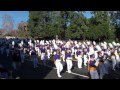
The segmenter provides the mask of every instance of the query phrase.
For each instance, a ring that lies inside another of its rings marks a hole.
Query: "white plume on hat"
[[[32,42],[31,38],[29,41],[30,42]]]
[[[96,47],[97,51],[101,51],[102,50],[100,46],[98,44]]]
[[[119,43],[117,43],[117,46],[119,46]]]
[[[114,40],[112,43],[115,47],[116,45],[115,41]]]
[[[13,47],[15,44],[15,42],[13,40],[12,43]]]
[[[107,45],[107,44],[104,40],[104,44]]]
[[[75,41],[75,44],[77,44],[77,41]]]
[[[117,51],[116,49],[114,54],[117,55],[118,54]]]
[[[47,44],[50,44],[48,43],[50,42],[46,41]]]
[[[79,44],[76,44],[76,47],[79,48]]]
[[[83,44],[86,44],[84,41]]]
[[[21,48],[21,43],[19,43],[18,44]]]
[[[79,45],[81,45],[81,42],[79,42]]]
[[[65,45],[65,47],[69,48],[70,42],[67,42]]]
[[[22,46],[24,44],[22,40],[21,42]]]
[[[104,46],[103,42],[102,44],[101,42],[101,46]]]
[[[82,47],[85,48],[85,46],[86,45],[82,44]]]
[[[107,45],[105,44],[103,45],[104,49],[107,49]]]
[[[89,50],[90,52],[89,53],[91,54],[89,55],[94,54],[94,50],[92,45],[90,48],[89,46]]]
[[[110,42],[109,44],[110,48],[113,48],[113,46]]]
[[[39,43],[39,40],[37,40],[37,43]]]
[[[87,41],[87,44],[90,45],[90,41]]]
[[[58,49],[58,47],[55,42],[52,42],[55,49]]]
[[[97,42],[93,41],[93,45],[96,45],[96,43]]]
[[[36,40],[33,41],[36,43]]]

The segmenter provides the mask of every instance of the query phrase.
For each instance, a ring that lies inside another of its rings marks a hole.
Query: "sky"
[[[29,11],[0,11],[0,28],[2,28],[3,16],[6,15],[12,16],[12,17],[14,21],[14,29],[17,29],[18,24],[22,21],[26,21],[25,22],[29,20]],[[87,11],[85,14],[86,17],[89,18],[91,17],[90,11]]]
[[[24,22],[28,21],[29,17],[29,12],[27,11],[0,11],[0,28],[2,28],[3,16],[6,15],[12,16],[12,17],[14,21],[14,25],[15,27],[13,28],[17,29],[18,24],[22,21],[26,21]]]

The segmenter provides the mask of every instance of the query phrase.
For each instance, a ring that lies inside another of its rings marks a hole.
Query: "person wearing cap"
[[[61,62],[61,56],[59,50],[58,50],[54,52],[54,58],[53,56],[54,60],[54,63],[57,69],[57,73],[58,77],[62,77],[60,74],[63,69],[63,66]]]
[[[90,61],[88,63],[88,70],[90,73],[91,80],[92,79],[99,79],[99,76],[97,70],[97,66],[98,66],[97,62],[94,58],[94,57],[93,53],[91,56],[90,54]]]
[[[78,67],[79,69],[82,68],[82,52],[79,50],[81,49],[77,49],[76,55],[77,55]]]
[[[67,69],[68,73],[71,73],[72,65],[73,67],[72,61],[72,57],[70,48],[66,50],[68,51],[65,53],[65,57],[67,65]]]

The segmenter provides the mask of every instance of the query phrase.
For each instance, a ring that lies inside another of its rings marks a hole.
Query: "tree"
[[[85,13],[83,11],[79,11],[79,12],[72,11],[70,14],[70,25],[69,25],[67,30],[66,31],[66,36],[67,38],[76,39],[84,39],[84,41],[86,37],[84,36],[86,35],[85,32],[87,32],[88,28],[88,26],[87,26],[89,22],[88,22],[87,18],[83,15]]]
[[[30,33],[28,29],[28,23],[23,21],[22,20],[19,24],[18,29],[18,36],[23,38],[27,38],[30,37]]]
[[[59,11],[30,11],[29,17],[30,15],[29,23],[29,27],[31,35],[34,39],[35,35],[37,37],[52,38],[55,38],[56,34],[59,34],[60,27],[59,23],[60,25],[59,21],[60,23],[59,19],[60,21],[59,16],[60,18],[59,13]]]
[[[57,34],[60,39],[71,39],[86,40],[105,41],[112,41],[116,39],[116,37],[119,38],[120,36],[120,22],[116,21],[120,19],[120,15],[119,12],[107,11],[91,11],[91,14],[93,14],[91,18],[87,18],[84,16],[84,12],[86,11],[30,11],[29,18],[30,16],[29,23],[29,27],[30,33],[32,37],[41,37],[51,39],[55,38],[55,37]]]
[[[90,33],[92,34],[89,34],[89,39],[94,40],[100,39],[100,40],[104,41],[105,40],[109,41],[110,40],[114,40],[115,38],[115,34],[114,25],[112,25],[111,20],[112,22],[111,17],[109,14],[111,13],[107,11],[94,11],[92,12],[93,16],[93,17],[90,18],[90,23],[89,28],[90,26]]]

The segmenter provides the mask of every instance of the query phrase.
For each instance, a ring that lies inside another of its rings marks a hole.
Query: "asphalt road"
[[[70,73],[66,72],[66,65],[64,65],[64,70],[61,72],[62,78],[58,78],[57,76],[56,69],[53,62],[49,60],[48,62],[47,60],[47,66],[44,66],[42,61],[40,59],[39,63],[39,67],[34,69],[33,66],[32,60],[31,62],[29,58],[26,58],[25,63],[21,64],[20,68],[19,66],[17,70],[13,70],[12,65],[12,60],[11,56],[7,57],[4,53],[4,55],[0,55],[0,65],[1,63],[4,67],[8,68],[8,69],[13,71],[13,78],[17,77],[18,76],[22,79],[89,79],[89,75],[87,71],[87,67],[83,67],[82,69],[78,69],[77,66],[77,62],[73,61],[73,65],[74,67],[72,69],[72,73]],[[105,79],[120,79],[120,69],[116,69],[116,71],[110,70],[110,74],[109,75],[105,75],[104,78]]]

